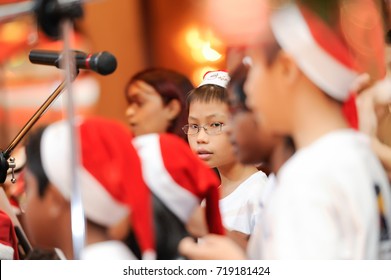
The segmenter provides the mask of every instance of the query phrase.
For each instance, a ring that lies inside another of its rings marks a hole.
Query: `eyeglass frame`
[[[211,122],[213,123],[202,125],[198,125],[197,132],[193,134],[189,134],[186,130],[186,128],[188,132],[191,124],[187,124],[182,127],[182,131],[187,135],[194,136],[199,134],[201,130],[201,128],[204,129],[205,133],[208,135],[212,136],[221,134],[223,131],[224,126],[226,126],[226,124],[219,122]],[[210,126],[217,123],[220,124],[219,129],[220,127],[219,131],[217,131],[214,133],[210,134],[210,130],[208,133],[208,128],[204,127],[206,126]]]

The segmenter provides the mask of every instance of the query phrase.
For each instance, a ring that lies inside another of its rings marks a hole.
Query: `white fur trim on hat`
[[[153,250],[146,250],[146,251],[142,253],[142,260],[156,260],[157,258],[157,253]]]
[[[203,80],[199,86],[197,87],[200,87],[204,85],[217,85],[226,88],[230,80],[230,78],[227,72],[223,71],[209,71],[204,75]]]
[[[41,143],[41,157],[43,168],[50,182],[58,189],[65,199],[70,200],[71,194],[71,154],[70,129],[65,120],[51,125],[46,128],[42,136]],[[81,189],[83,208],[87,218],[101,225],[108,226],[115,224],[124,218],[129,212],[126,206],[113,199],[109,192],[83,166],[77,168],[79,183]]]
[[[171,176],[166,168],[165,168],[160,148],[159,134],[150,134],[139,136],[133,139],[133,143],[139,154],[142,166],[143,178],[150,189],[182,222],[186,223],[188,220],[194,209],[199,203],[198,198],[193,194],[178,184]]]
[[[10,246],[8,246],[2,243],[0,243],[0,260],[13,260],[14,258],[14,249]]]
[[[344,101],[349,97],[349,87],[359,74],[344,65],[324,50],[314,39],[298,7],[292,3],[275,12],[271,18],[271,27],[274,35],[277,41],[284,50],[294,58],[301,70],[305,73],[307,77],[326,93],[337,100]]]

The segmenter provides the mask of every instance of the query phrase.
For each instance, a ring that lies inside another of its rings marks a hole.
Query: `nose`
[[[127,107],[126,111],[125,112],[126,117],[129,118],[135,115],[136,111],[136,109],[134,105],[133,104],[129,104]]]
[[[197,138],[197,143],[208,143],[209,137],[204,128],[205,127],[200,127],[200,130],[196,136]]]

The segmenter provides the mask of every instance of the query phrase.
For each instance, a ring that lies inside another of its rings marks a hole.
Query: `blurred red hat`
[[[143,184],[140,163],[136,152],[131,143],[132,137],[127,127],[115,121],[95,117],[80,120],[77,125],[77,131],[80,141],[80,149],[81,165],[77,168],[83,203],[84,212],[87,218],[96,223],[107,227],[116,224],[128,215],[130,210],[129,199],[123,196],[132,185]],[[41,155],[43,167],[48,178],[66,199],[70,200],[71,190],[71,158],[70,130],[67,122],[61,121],[47,127],[42,135],[41,144]]]
[[[298,66],[309,79],[323,91],[328,95],[335,99],[344,103],[343,111],[346,118],[352,127],[357,128],[358,124],[357,112],[354,99],[354,93],[350,92],[351,86],[364,67],[359,61],[356,55],[336,27],[339,23],[334,23],[334,28],[328,24],[314,11],[303,5],[290,3],[277,10],[271,17],[271,27],[276,40],[283,49],[294,58]]]
[[[133,209],[133,225],[145,258],[154,258],[154,234],[152,228],[152,215],[148,213],[149,217],[144,217],[136,213],[143,212],[146,208],[151,210],[151,192],[158,198],[185,224],[186,224],[195,208],[200,204],[201,200],[206,199],[206,218],[210,233],[223,234],[224,230],[222,225],[218,202],[219,198],[218,187],[220,183],[215,173],[203,162],[195,156],[187,144],[183,140],[176,136],[171,134],[149,134],[134,138],[133,143],[138,152],[142,166],[143,177],[148,189],[139,189],[136,200],[139,202],[137,207]],[[151,249],[151,255],[145,254],[147,248]]]
[[[0,210],[0,259],[5,260],[15,260],[19,259],[18,246],[18,242],[15,231],[14,226],[11,220],[8,215],[4,212]]]

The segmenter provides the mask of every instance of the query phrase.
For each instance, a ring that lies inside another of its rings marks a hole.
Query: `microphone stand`
[[[64,60],[60,66],[65,69],[65,83],[67,87],[67,121],[70,129],[71,161],[67,164],[70,164],[71,192],[70,200],[71,208],[71,223],[73,247],[73,258],[77,260],[80,259],[82,249],[84,248],[85,242],[85,216],[83,207],[80,183],[79,174],[79,170],[81,169],[80,158],[80,149],[79,136],[77,132],[73,98],[72,81],[75,74],[74,74],[76,67],[75,58],[72,54],[70,46],[70,39],[73,29],[71,20],[65,18],[60,24],[62,32],[64,44]]]
[[[65,88],[65,81],[63,81],[46,100],[41,106],[33,115],[29,120],[18,133],[5,150],[0,152],[0,183],[4,183],[7,175],[7,170],[13,165],[8,160],[12,159],[11,154],[14,149],[21,141],[24,137],[47,110],[51,104],[55,101],[60,94]]]
[[[65,71],[65,79],[38,110],[22,129],[4,152],[0,152],[0,183],[4,182],[6,178],[8,169],[12,168],[12,173],[15,166],[14,159],[10,157],[12,151],[58,96],[66,87],[68,90],[67,108],[68,116],[68,123],[70,128],[71,158],[71,175],[72,180],[71,193],[71,220],[73,248],[74,259],[80,259],[81,251],[84,247],[85,239],[85,219],[78,177],[78,172],[80,164],[79,155],[79,145],[75,125],[74,109],[71,83],[76,77],[78,73],[75,62],[70,50],[70,36],[72,25],[72,20],[82,17],[83,13],[80,0],[36,0],[33,10],[35,11],[38,23],[45,33],[53,38],[57,38],[61,30],[64,42],[64,60],[61,66]],[[0,20],[4,20],[28,12],[32,7],[30,2],[23,6],[21,10],[17,11],[12,11],[5,15],[1,15]],[[12,181],[15,182],[14,177]]]

